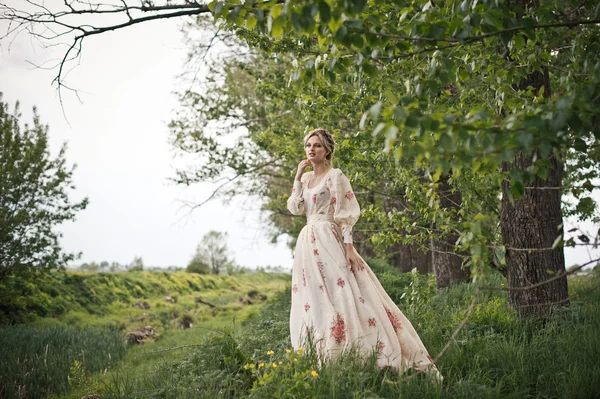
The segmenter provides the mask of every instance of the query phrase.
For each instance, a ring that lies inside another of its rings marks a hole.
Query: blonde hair
[[[320,139],[323,146],[328,153],[326,156],[326,160],[329,165],[332,165],[334,149],[335,149],[335,142],[332,135],[329,131],[324,128],[316,128],[307,134],[304,138],[304,145],[312,136],[318,136]]]

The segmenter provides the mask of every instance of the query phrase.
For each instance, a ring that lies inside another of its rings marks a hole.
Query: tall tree
[[[544,162],[545,172],[527,181],[525,189],[520,198],[514,198],[510,182],[504,180],[500,223],[503,241],[506,246],[507,275],[509,287],[521,288],[542,283],[557,274],[565,274],[565,267],[563,247],[554,244],[563,239],[563,225],[561,205],[564,166],[557,152],[539,160]],[[522,314],[531,314],[546,316],[551,312],[551,306],[541,304],[556,304],[567,305],[569,301],[566,277],[551,282],[546,285],[523,291],[517,290],[509,292],[510,303]],[[534,95],[547,99],[551,97],[551,90],[548,66],[533,63],[528,72],[514,88],[522,91],[532,90]],[[513,170],[527,170],[533,168],[538,154],[526,154],[519,150],[511,162],[503,162],[502,169],[507,173]],[[536,0],[512,0],[508,2],[514,7],[516,19],[524,19],[529,9],[536,9],[540,3]],[[504,56],[509,58],[512,49],[506,46]],[[538,136],[544,132],[533,132]]]
[[[18,103],[12,114],[0,95],[0,282],[12,275],[29,275],[38,271],[45,271],[64,268],[68,262],[76,258],[76,254],[63,252],[60,243],[61,234],[55,230],[62,222],[74,220],[78,211],[85,209],[88,202],[86,198],[76,203],[69,200],[69,190],[73,188],[72,176],[73,168],[66,165],[66,145],[62,146],[56,157],[52,157],[49,148],[47,126],[42,125],[35,110],[32,125],[20,126]]]
[[[201,264],[205,264],[208,268],[208,270],[214,274],[219,274],[227,270],[228,266],[232,264],[233,262],[230,258],[226,240],[228,234],[212,230],[203,236],[202,240],[198,245],[191,264],[193,272],[203,271],[203,269],[197,269]]]

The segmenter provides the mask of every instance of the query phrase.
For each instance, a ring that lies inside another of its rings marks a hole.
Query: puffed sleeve
[[[339,169],[333,171],[331,179],[329,182],[329,187],[334,205],[334,222],[340,226],[342,233],[344,243],[353,243],[352,234],[352,229],[360,215],[360,208],[348,179]]]
[[[301,176],[301,181],[295,180],[294,181],[292,192],[287,202],[287,207],[290,212],[294,215],[301,215],[305,213],[304,200],[302,195],[303,193],[303,188],[307,173],[306,173]]]

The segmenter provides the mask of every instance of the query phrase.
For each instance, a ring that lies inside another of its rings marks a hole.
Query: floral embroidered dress
[[[290,319],[291,342],[295,350],[306,344],[309,331],[322,359],[333,359],[352,346],[357,346],[365,355],[378,351],[378,366],[390,366],[401,371],[411,368],[429,371],[438,378],[442,378],[413,326],[389,297],[372,271],[366,264],[364,268],[353,267],[346,264],[344,243],[352,243],[352,228],[360,214],[360,209],[348,179],[339,169],[331,169],[314,188],[308,188],[307,182],[311,179],[313,172],[305,173],[300,181],[295,181],[293,190],[287,204],[289,211],[295,215],[307,214],[307,224],[299,234],[295,250],[292,283],[292,303]]]

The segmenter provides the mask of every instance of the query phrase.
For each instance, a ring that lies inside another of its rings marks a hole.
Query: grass
[[[507,303],[506,293],[496,291],[483,291],[471,318],[449,350],[437,363],[444,377],[443,383],[435,384],[425,375],[406,378],[390,371],[377,369],[372,359],[363,359],[350,352],[338,362],[320,367],[308,347],[302,354],[290,352],[288,316],[291,296],[288,289],[264,306],[258,315],[248,320],[239,329],[209,338],[182,359],[165,361],[152,372],[137,379],[124,378],[111,381],[102,393],[105,398],[196,398],[200,397],[253,398],[369,398],[373,397],[408,398],[594,398],[600,390],[600,290],[593,290],[600,282],[598,277],[581,277],[568,281],[573,299],[570,307],[558,309],[549,321],[521,321]],[[433,355],[439,352],[462,319],[476,289],[474,284],[456,286],[434,294],[430,293],[430,278],[414,275],[399,275],[389,270],[382,273],[382,281],[404,284],[386,287],[415,326],[426,346]],[[489,285],[505,284],[503,277],[496,275],[484,282]]]
[[[498,291],[482,291],[469,321],[437,365],[445,379],[441,384],[435,384],[425,375],[408,376],[376,368],[373,359],[365,359],[350,352],[337,362],[319,365],[310,347],[298,354],[290,350],[289,329],[290,288],[274,296],[265,288],[282,290],[290,276],[267,278],[259,283],[237,280],[235,291],[226,286],[203,291],[203,299],[221,303],[216,312],[193,301],[194,294],[180,295],[176,304],[165,304],[163,296],[149,299],[151,310],[136,309],[126,306],[114,308],[116,315],[95,315],[97,322],[107,323],[111,317],[134,326],[139,315],[146,318],[143,323],[166,323],[160,336],[155,342],[129,348],[120,361],[108,370],[83,366],[71,359],[69,390],[54,390],[63,398],[78,398],[94,394],[104,398],[305,398],[410,398],[593,398],[600,392],[600,299],[599,276],[579,277],[568,280],[572,299],[570,307],[558,309],[547,322],[521,320],[508,305],[506,293]],[[426,346],[434,357],[444,346],[465,315],[477,285],[464,283],[436,293],[432,277],[398,273],[382,264],[372,262],[386,290],[412,322]],[[182,330],[174,328],[175,319],[160,316],[161,312],[177,311],[191,313],[196,328]],[[269,301],[263,305],[240,305],[235,299],[253,290],[270,295]],[[479,284],[498,285],[506,284],[502,276],[494,275]],[[122,319],[127,311],[132,321]]]
[[[102,376],[106,381],[121,379],[124,374],[129,380],[153,371],[159,363],[181,359],[192,347],[215,335],[217,330],[230,327],[255,314],[264,302],[258,299],[251,305],[242,305],[237,299],[248,297],[249,293],[269,296],[283,288],[289,279],[289,275],[258,273],[229,276],[204,276],[175,273],[134,272],[113,274],[91,273],[55,274],[42,277],[37,282],[13,281],[7,284],[28,288],[13,295],[12,304],[38,304],[31,308],[35,315],[23,316],[31,322],[26,325],[13,325],[0,328],[0,356],[3,360],[0,369],[0,398],[41,398],[53,395],[71,395],[78,398],[104,389],[105,383],[91,376]],[[143,344],[125,347],[125,333],[149,325],[158,329],[157,336]],[[72,307],[53,315],[40,316],[39,309],[51,308],[66,301],[72,302]],[[182,317],[190,317],[193,327],[185,330],[177,327]],[[147,301],[150,309],[133,308],[134,302]],[[217,306],[213,308],[195,301],[198,297]],[[176,303],[166,302],[166,295],[176,298]],[[53,297],[46,294],[54,289],[60,292]],[[164,350],[182,346],[188,347],[174,350]]]
[[[60,393],[67,392],[69,388],[68,378],[70,370],[76,360],[89,372],[98,372],[109,368],[121,360],[126,352],[126,346],[121,332],[114,329],[86,328],[57,325],[45,327],[15,326],[0,329],[0,358],[0,397],[13,398],[31,398],[44,397],[51,393]]]

